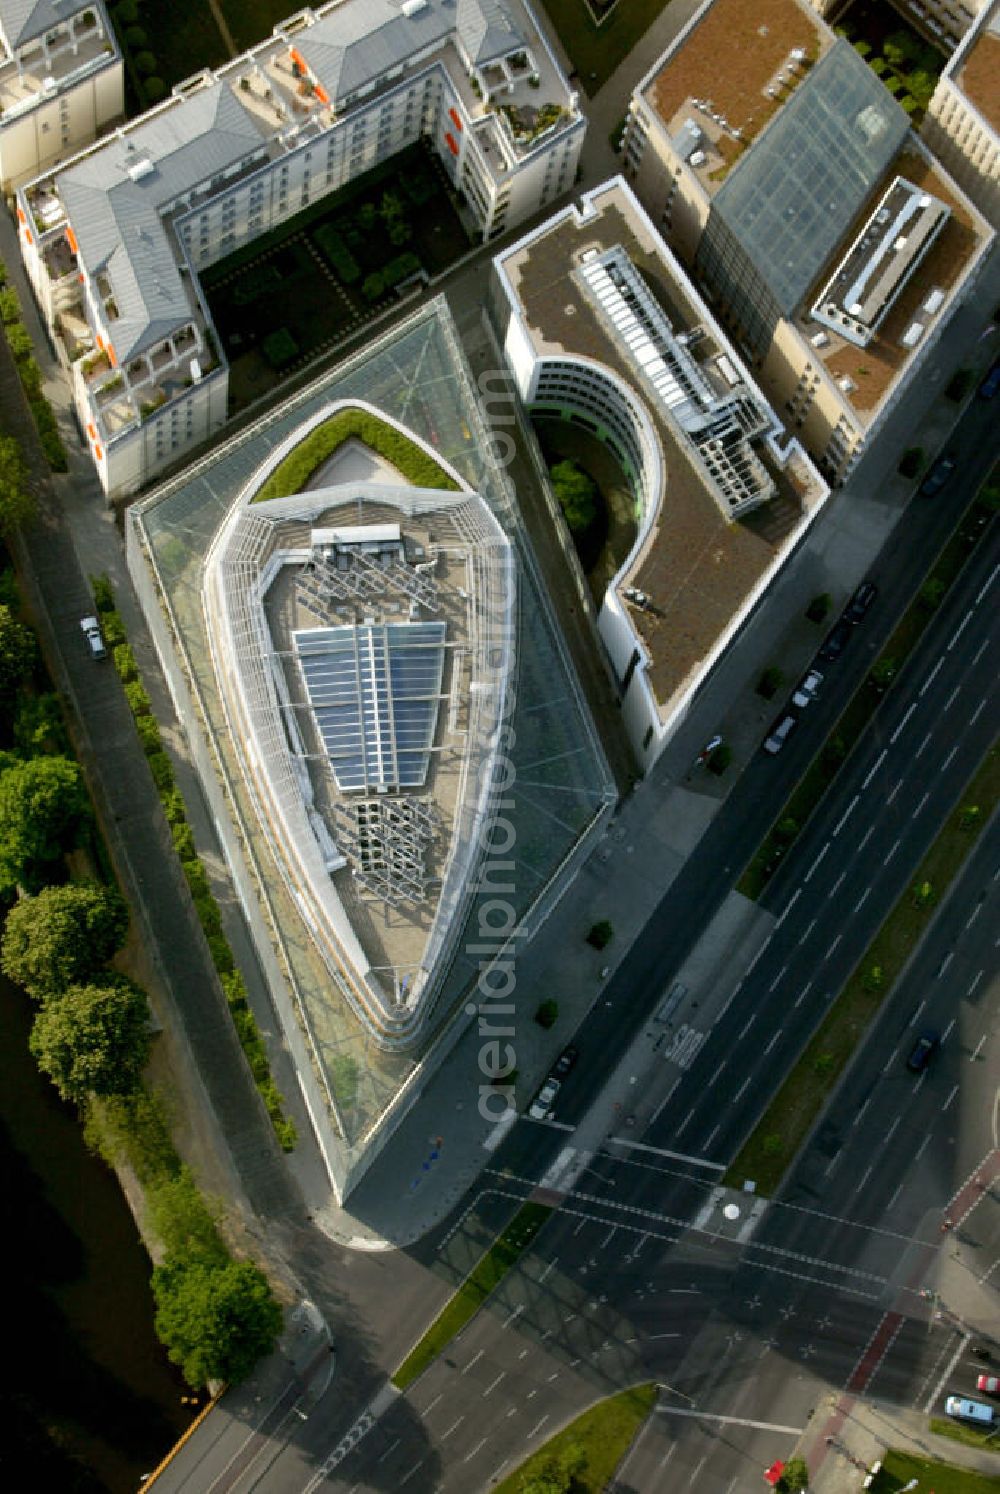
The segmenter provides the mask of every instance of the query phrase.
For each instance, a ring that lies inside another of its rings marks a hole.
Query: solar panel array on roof
[[[425,782],[436,724],[444,662],[445,623],[439,620],[408,623],[371,623],[294,631],[293,639],[313,713],[339,788],[343,791],[419,787]]]
[[[760,137],[730,171],[713,202],[713,211],[722,218],[770,289],[784,315],[792,315],[824,267],[852,221],[902,145],[910,128],[908,117],[875,74],[847,42],[841,39],[813,68]]]

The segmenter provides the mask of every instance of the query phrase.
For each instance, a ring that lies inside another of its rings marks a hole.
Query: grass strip
[[[592,97],[616,70],[627,55],[664,9],[669,0],[619,0],[599,26],[595,24],[592,13],[583,0],[541,0],[584,91]]]
[[[551,1488],[572,1488],[573,1494],[599,1494],[611,1487],[615,1471],[656,1401],[658,1388],[652,1383],[638,1385],[602,1400],[581,1415],[550,1440],[496,1487],[493,1494],[517,1494],[526,1487],[549,1488],[546,1477],[550,1469],[563,1476],[564,1482],[552,1481]],[[564,1471],[574,1467],[578,1469],[567,1483]]]
[[[301,492],[317,469],[348,439],[355,438],[386,459],[409,481],[417,486],[456,491],[457,484],[430,455],[394,427],[366,411],[354,407],[339,411],[317,426],[282,460],[254,498],[254,503]]]
[[[1000,1453],[1000,1431],[995,1427],[990,1431],[963,1424],[947,1417],[941,1418],[934,1417],[929,1419],[929,1429],[933,1433],[975,1448]],[[997,1490],[999,1486],[997,1476],[969,1472],[965,1470],[951,1469],[948,1471],[970,1478],[977,1478],[979,1483],[970,1485],[956,1483],[951,1486],[958,1491],[968,1488]],[[934,1484],[934,1494],[947,1494],[947,1489],[943,1482]]]
[[[736,885],[736,890],[752,900],[759,898],[775,868],[819,804],[832,781],[881,704],[885,688],[875,688],[870,674],[859,686],[824,744],[776,817],[773,826],[752,857]],[[926,579],[885,645],[879,663],[890,661],[893,680],[916,646],[938,607],[987,531],[997,503],[997,490],[987,489],[968,506],[951,537],[925,575]]]
[[[742,1187],[744,1180],[754,1178],[759,1193],[773,1194],[858,1045],[933,916],[933,908],[961,868],[1000,798],[1000,749],[994,744],[965,788],[963,794],[917,870],[910,888],[900,897],[817,1030],[726,1173],[724,1181],[729,1187]]]
[[[472,1318],[525,1250],[530,1246],[553,1210],[548,1206],[530,1202],[524,1204],[493,1244],[480,1259],[438,1316],[401,1364],[392,1379],[398,1389],[405,1390],[427,1367]]]

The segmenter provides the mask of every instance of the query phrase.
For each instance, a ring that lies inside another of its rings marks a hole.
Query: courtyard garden
[[[231,369],[230,404],[236,410],[273,387],[288,372],[358,329],[364,322],[397,302],[399,291],[445,269],[470,247],[470,237],[454,206],[441,167],[429,149],[415,147],[309,207],[204,272],[201,283]]]
[[[880,0],[860,0],[845,12],[836,28],[838,34],[847,38],[916,125],[925,114],[946,57],[904,22],[898,13]]]

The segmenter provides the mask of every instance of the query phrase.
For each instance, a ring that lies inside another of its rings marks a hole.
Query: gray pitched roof
[[[83,0],[65,0],[61,4],[56,0],[0,0],[0,24],[11,48],[16,48],[54,28],[87,7]]]
[[[57,185],[78,242],[81,259],[91,277],[103,271],[111,284],[120,317],[109,327],[118,359],[123,362],[154,345],[189,316],[189,303],[160,213],[166,205],[227,167],[235,165],[261,144],[261,135],[227,85],[215,84],[161,113],[123,137],[117,137],[58,176]],[[155,168],[135,181],[129,176],[129,167],[146,157]]]
[[[414,54],[441,43],[456,33],[472,62],[483,63],[516,49],[523,41],[499,0],[428,0],[422,9],[409,16],[402,13],[400,0],[365,0],[365,4],[343,4],[295,37],[295,45],[335,104],[397,67],[404,65]]]

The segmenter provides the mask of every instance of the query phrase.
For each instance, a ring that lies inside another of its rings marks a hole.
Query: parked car
[[[995,1411],[993,1407],[971,1399],[952,1395],[945,1400],[945,1410],[947,1415],[956,1419],[969,1422],[981,1427],[993,1425],[995,1418]]]
[[[805,707],[817,698],[824,676],[821,672],[811,668],[792,696],[792,704],[801,709]]]
[[[819,658],[828,661],[833,661],[841,655],[851,636],[851,624],[842,616],[827,636],[818,653]]]
[[[1000,359],[993,366],[982,381],[978,390],[978,397],[985,399],[992,399],[1000,390]]]
[[[551,1072],[554,1077],[561,1079],[570,1072],[575,1065],[579,1055],[576,1045],[568,1045],[559,1056]]]
[[[545,1082],[530,1107],[528,1113],[531,1118],[538,1120],[547,1119],[552,1115],[556,1096],[561,1086],[559,1080],[550,1076]]]
[[[955,470],[957,463],[957,459],[954,455],[949,453],[940,457],[935,461],[918,489],[919,493],[925,496],[934,496],[946,485]]]
[[[925,1070],[936,1053],[940,1045],[940,1036],[936,1031],[926,1030],[920,1034],[907,1060],[907,1069],[915,1073],[920,1073]]]
[[[80,619],[80,625],[88,644],[91,655],[94,659],[103,659],[107,652],[98,620],[93,615]]]
[[[844,617],[852,624],[857,624],[863,621],[878,594],[876,585],[870,581],[864,583],[858,587],[844,613]]]
[[[797,725],[799,720],[793,714],[785,713],[772,727],[763,744],[765,752],[773,755],[780,752]]]
[[[977,1391],[985,1393],[994,1396],[1000,1395],[1000,1376],[982,1374],[978,1376],[976,1386]]]

